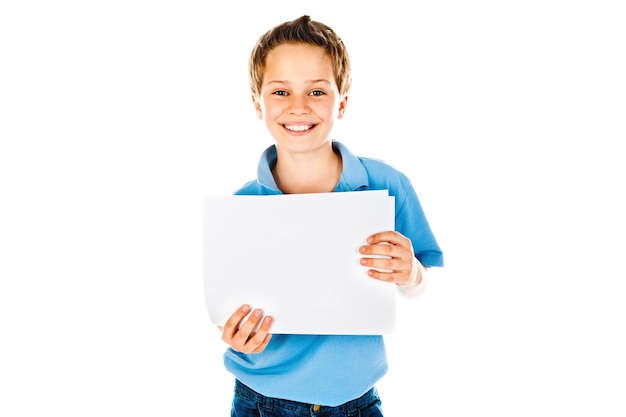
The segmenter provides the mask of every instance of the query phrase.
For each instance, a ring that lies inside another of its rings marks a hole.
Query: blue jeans
[[[381,406],[381,401],[375,388],[372,389],[359,398],[335,407],[330,407],[304,403],[263,396],[236,380],[234,396],[231,413],[231,417],[383,417]]]

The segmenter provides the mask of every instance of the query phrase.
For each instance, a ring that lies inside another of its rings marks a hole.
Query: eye
[[[320,90],[315,90],[311,91],[310,95],[315,96],[321,96],[327,94],[324,91]]]
[[[288,95],[288,93],[284,90],[277,90],[272,93],[273,95],[284,96]]]

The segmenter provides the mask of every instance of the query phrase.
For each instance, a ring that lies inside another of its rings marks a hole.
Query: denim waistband
[[[376,402],[380,401],[376,388],[374,387],[357,399],[352,400],[338,406],[328,406],[311,404],[264,396],[248,387],[237,379],[235,382],[235,396],[241,396],[262,406],[264,410],[269,411],[276,409],[280,409],[288,411],[296,415],[310,416],[311,415],[345,415],[347,416],[358,415],[358,411],[366,408]]]

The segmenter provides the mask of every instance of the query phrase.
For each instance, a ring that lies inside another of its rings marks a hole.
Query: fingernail
[[[360,262],[362,265],[366,265],[367,264],[367,260],[365,259],[361,259]]]
[[[365,253],[365,249],[366,250],[364,246],[362,246],[359,248],[359,252],[361,253]]]
[[[244,313],[248,313],[250,310],[250,306],[248,305],[244,305],[243,307],[242,305],[242,310]]]
[[[262,315],[262,311],[257,309],[257,310],[254,311],[254,314],[256,317],[260,317]]]

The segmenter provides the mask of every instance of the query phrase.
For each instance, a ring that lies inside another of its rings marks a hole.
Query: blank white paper
[[[394,199],[385,190],[371,191],[259,196],[210,196],[205,201],[204,246],[204,287],[207,307],[212,324],[221,325],[243,304],[249,304],[254,308],[260,308],[274,319],[271,329],[271,333],[308,334],[359,334],[366,335],[394,333],[396,285],[369,278],[367,269],[359,264],[360,256],[358,249],[372,233],[394,229]]]

